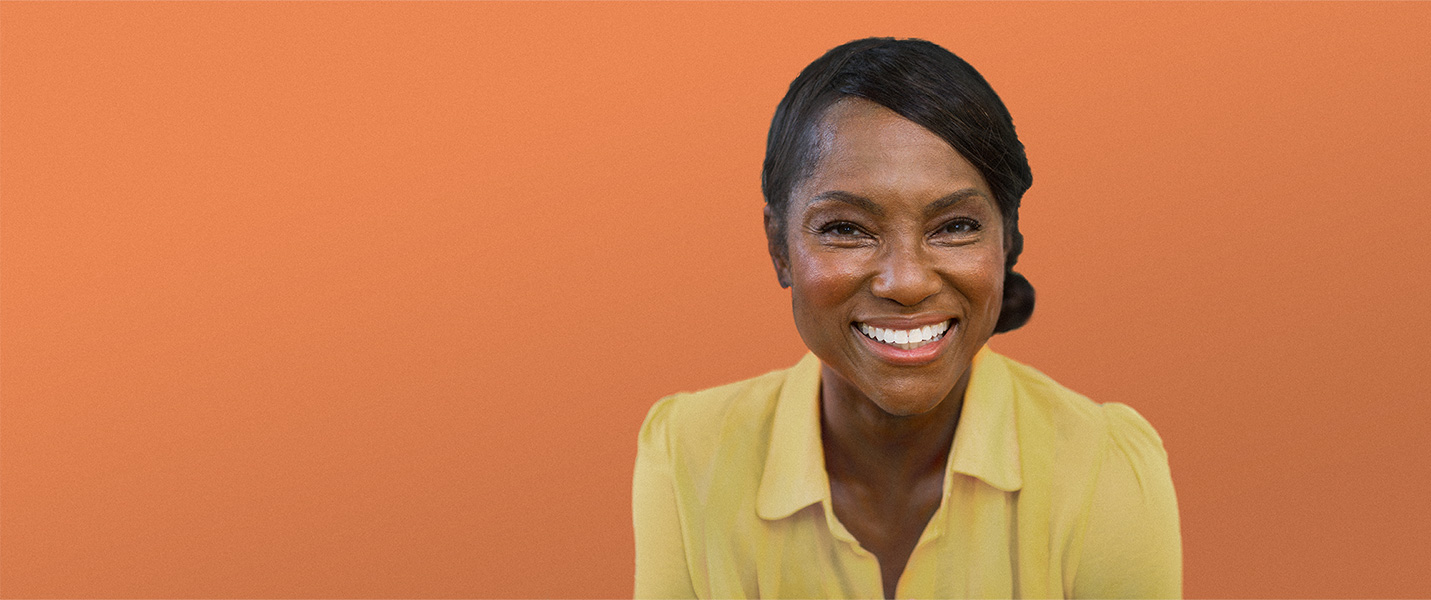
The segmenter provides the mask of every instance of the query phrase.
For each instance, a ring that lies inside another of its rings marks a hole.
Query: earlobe
[[[791,288],[788,262],[788,250],[779,221],[774,217],[770,205],[766,204],[763,211],[765,232],[767,237],[768,249],[781,288]]]
[[[787,289],[791,287],[788,270],[782,266],[778,260],[776,262],[777,280],[779,284],[783,289]]]

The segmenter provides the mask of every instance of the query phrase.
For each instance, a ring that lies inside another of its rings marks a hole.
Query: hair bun
[[[1032,314],[1035,303],[1035,291],[1030,282],[1023,275],[1011,270],[1006,271],[1003,292],[1002,307],[993,333],[1002,333],[1014,330],[1026,324]]]

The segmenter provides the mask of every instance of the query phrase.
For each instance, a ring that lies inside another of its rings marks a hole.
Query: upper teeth
[[[866,336],[877,341],[898,346],[904,349],[914,348],[939,338],[949,329],[952,321],[945,321],[938,324],[907,330],[898,330],[875,327],[859,322],[859,329]]]

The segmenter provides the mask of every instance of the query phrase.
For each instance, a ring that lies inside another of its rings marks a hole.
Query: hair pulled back
[[[968,63],[934,43],[918,39],[866,38],[837,46],[807,66],[793,82],[776,110],[768,137],[761,187],[783,240],[788,199],[794,187],[812,174],[819,159],[816,129],[826,110],[840,99],[853,96],[875,102],[941,137],[980,172],[992,190],[1011,243],[1006,259],[1002,306],[994,333],[1010,331],[1026,324],[1034,309],[1034,289],[1025,277],[1013,271],[1024,244],[1017,225],[1020,200],[1032,183],[1031,170],[1007,109],[982,76]]]

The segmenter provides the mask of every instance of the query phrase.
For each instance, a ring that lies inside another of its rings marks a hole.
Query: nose
[[[872,291],[876,296],[892,300],[902,305],[912,307],[917,305],[938,292],[942,284],[941,279],[920,244],[912,243],[887,246],[882,253],[877,273],[872,281]]]

